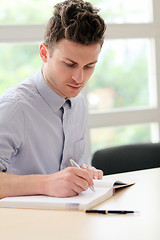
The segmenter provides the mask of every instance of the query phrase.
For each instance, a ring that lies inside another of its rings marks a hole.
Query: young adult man
[[[84,100],[80,92],[92,74],[98,58],[104,38],[105,26],[103,19],[98,15],[98,11],[92,7],[92,5],[82,0],[68,0],[56,5],[53,17],[49,21],[46,27],[44,37],[44,41],[40,46],[40,55],[43,62],[42,69],[37,73],[20,84],[6,91],[0,98],[0,198],[9,196],[42,194],[51,196],[62,197],[67,197],[76,195],[93,185],[93,178],[102,178],[102,171],[83,164],[84,141],[87,113]],[[81,167],[81,169],[70,167],[70,161],[72,157]]]

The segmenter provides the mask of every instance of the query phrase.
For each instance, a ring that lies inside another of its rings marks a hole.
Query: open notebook
[[[114,193],[114,189],[129,186],[133,184],[134,183],[123,183],[118,181],[113,183],[114,182],[107,182],[104,180],[94,180],[94,184],[95,192],[94,192],[90,189],[87,190],[74,197],[62,198],[51,197],[42,195],[28,196],[9,197],[1,199],[0,202],[0,207],[6,207],[23,208],[27,208],[46,209],[55,209],[76,210],[83,210],[90,209],[98,204],[103,201],[111,197]]]

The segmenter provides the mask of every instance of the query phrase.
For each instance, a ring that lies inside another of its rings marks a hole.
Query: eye
[[[92,69],[96,66],[94,65],[87,65],[86,64],[85,69]]]
[[[69,63],[65,62],[65,65],[69,67],[74,67],[76,65],[73,63]]]

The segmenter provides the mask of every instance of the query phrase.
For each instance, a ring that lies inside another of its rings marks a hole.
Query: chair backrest
[[[160,143],[145,143],[143,144],[135,144],[112,147],[99,150],[94,153],[92,160],[92,165],[98,169],[99,169],[103,170],[104,174],[105,175],[117,173],[133,171],[158,167],[160,167]]]

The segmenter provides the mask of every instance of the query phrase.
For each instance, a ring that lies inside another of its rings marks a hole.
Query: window
[[[101,9],[101,14],[107,23],[107,31],[105,41],[94,74],[90,80],[84,92],[87,101],[89,118],[87,136],[87,150],[86,154],[87,158],[92,153],[98,149],[121,144],[125,144],[137,142],[156,142],[160,140],[160,132],[159,128],[160,122],[160,72],[159,68],[160,62],[160,28],[159,30],[160,16],[159,14],[160,4],[159,0],[137,0],[133,1],[123,0],[117,0],[116,3],[112,0],[91,0],[89,1]],[[7,1],[1,0],[0,19],[0,93],[32,74],[41,66],[41,61],[39,57],[38,48],[39,43],[43,38],[44,27],[53,11],[52,7],[58,0],[32,0],[34,1],[21,0]]]
[[[1,61],[0,68],[0,94],[10,87],[20,82],[24,79],[30,76],[36,72],[36,70],[40,68],[41,64],[41,60],[39,57],[39,49],[38,44],[24,44],[11,43],[7,44],[0,44]]]
[[[91,129],[90,133],[91,137],[91,152],[95,152],[97,150],[101,148],[109,147],[117,145],[128,144],[128,142],[132,143],[141,142],[149,142],[152,136],[151,135],[151,125],[149,124],[138,124],[136,125],[127,126],[115,127],[111,127],[95,128]]]
[[[1,11],[0,18],[0,24],[8,25],[9,24],[13,25],[20,24],[20,25],[25,24],[44,24],[50,17],[52,13],[52,7],[56,1],[42,0],[36,0],[30,1],[24,0],[18,1],[20,0],[6,0],[1,0],[1,8],[0,13]]]
[[[116,40],[106,40],[104,43],[95,72],[91,80],[89,81],[88,86],[89,93],[88,94],[88,102],[90,110],[98,110],[105,111],[110,109],[121,108],[125,108],[143,106],[149,106],[152,100],[150,100],[149,91],[151,91],[149,81],[149,71],[151,71],[149,61],[150,63],[150,41],[146,39],[124,39]]]
[[[113,23],[117,24],[128,23],[147,23],[151,21],[152,19],[152,4],[150,0],[136,0],[132,1],[124,0],[116,0],[116,5],[114,1],[110,0],[93,0],[89,2],[93,2],[100,10],[101,8],[101,14],[106,20],[107,23]]]
[[[108,30],[103,48],[94,74],[88,85],[88,92],[87,97],[89,113],[89,128],[88,135],[91,140],[88,151],[92,153],[98,149],[122,144],[126,144],[138,142],[155,142],[159,141],[159,135],[160,111],[158,99],[160,94],[159,90],[160,74],[158,68],[160,55],[160,30],[158,26],[160,19],[157,9],[160,3],[156,0],[150,1],[136,1],[118,0],[115,4],[112,0],[99,1],[98,5],[102,7],[102,13],[108,24]]]

